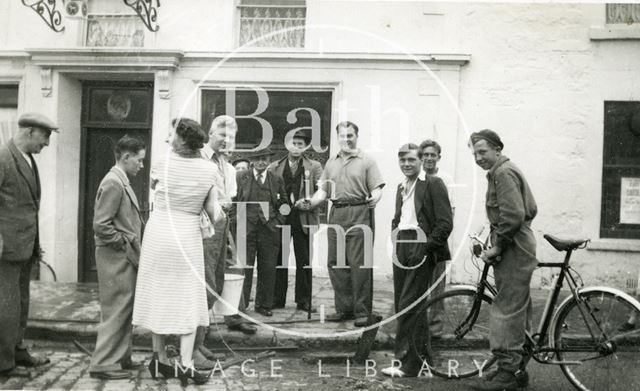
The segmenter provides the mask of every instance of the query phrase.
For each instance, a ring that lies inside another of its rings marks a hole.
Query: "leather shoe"
[[[125,361],[121,361],[121,368],[124,370],[138,370],[143,368],[144,366],[144,362],[140,361],[127,360]]]
[[[240,323],[235,325],[230,325],[229,324],[228,329],[234,331],[238,331],[248,335],[255,334],[257,330],[256,327],[250,325],[245,323]],[[264,315],[267,316],[272,316],[270,315]]]
[[[44,365],[51,363],[50,362],[49,358],[36,355],[32,355],[26,350],[20,350],[16,351],[15,358],[15,362],[16,366],[32,367],[36,367]]]
[[[297,305],[297,309],[306,312],[316,313],[317,312],[315,308],[309,308],[311,307],[309,303],[307,302],[305,303],[298,303]]]
[[[352,320],[354,319],[354,314],[350,312],[345,313],[339,312],[326,316],[325,320],[327,321],[334,322],[339,322],[343,321]]]
[[[130,372],[123,370],[112,370],[114,371],[94,372],[90,372],[90,377],[105,380],[129,379],[131,376]]]
[[[199,352],[206,358],[209,360],[213,360],[213,361],[217,360],[221,360],[226,358],[226,355],[223,353],[215,353],[211,351],[203,345],[202,345],[198,347]]]
[[[264,316],[271,317],[273,314],[271,310],[267,308],[263,307],[255,307],[255,312],[256,312]]]
[[[31,374],[30,371],[25,368],[19,368],[15,367],[10,369],[0,371],[0,377],[16,377],[31,378]]]

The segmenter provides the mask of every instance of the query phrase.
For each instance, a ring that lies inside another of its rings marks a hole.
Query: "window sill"
[[[596,239],[588,244],[587,249],[593,251],[607,251],[630,252],[640,252],[640,240],[630,239]]]
[[[625,25],[611,24],[607,24],[602,27],[591,27],[589,30],[589,36],[592,41],[613,40],[640,40],[640,24]]]

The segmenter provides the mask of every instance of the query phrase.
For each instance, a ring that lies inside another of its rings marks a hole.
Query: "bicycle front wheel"
[[[612,292],[601,290],[592,290],[579,293],[581,305],[573,298],[559,309],[553,323],[552,345],[556,351],[556,360],[568,362],[560,367],[568,379],[577,389],[586,391],[605,390],[631,390],[640,389],[640,372],[636,369],[640,359],[640,325],[630,327],[629,320],[640,315],[634,305],[624,298]]]
[[[471,289],[452,289],[428,301],[425,306],[426,314],[422,321],[428,323],[431,344],[423,334],[424,327],[415,327],[412,339],[412,343],[421,359],[429,364],[431,372],[435,375],[450,379],[471,377],[477,375],[481,367],[484,371],[495,362],[489,344],[489,315],[492,299],[486,295],[482,295],[479,305],[474,306],[478,292]]]

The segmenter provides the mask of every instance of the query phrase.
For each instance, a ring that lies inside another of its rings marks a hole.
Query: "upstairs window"
[[[603,162],[602,197],[600,236],[604,238],[615,238],[640,239],[640,101],[606,101],[604,107],[604,139]]]
[[[239,41],[240,46],[247,45],[253,47],[294,48],[303,48],[305,38],[306,0],[241,0],[238,7],[240,16]]]
[[[606,24],[629,24],[640,23],[640,4],[614,3],[606,5]]]
[[[88,5],[85,45],[91,47],[144,47],[146,28],[138,16],[130,8],[126,6],[120,1],[89,0]]]

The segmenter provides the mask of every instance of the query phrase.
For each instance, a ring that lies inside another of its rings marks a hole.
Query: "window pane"
[[[640,4],[612,3],[614,4],[607,4],[606,9],[606,22],[609,24],[625,24],[640,23]]]
[[[247,0],[241,0],[240,3],[242,5],[249,5],[270,6],[305,6],[306,1],[304,0]]]
[[[306,10],[304,2],[278,2],[275,4],[271,3],[267,5],[247,5],[243,3],[240,7],[240,22],[239,43],[241,46],[246,45],[252,47],[277,47],[281,48],[290,47],[295,47],[300,48],[304,47],[305,30]]]
[[[0,107],[4,107],[17,108],[18,104],[18,85],[0,85]]]
[[[631,204],[636,201],[633,195],[633,189],[623,189],[622,182],[628,187],[629,183],[635,183],[633,178],[640,178],[640,131],[632,131],[631,124],[631,119],[633,115],[640,112],[640,102],[630,102],[610,101],[605,103],[603,166],[601,223],[601,238],[640,238],[640,224],[621,223],[621,213],[625,216],[625,222],[635,221],[630,216],[630,210],[634,210]],[[627,192],[621,196],[622,190]]]
[[[312,123],[312,112],[317,113],[320,121],[321,146],[327,149],[327,152],[321,153],[307,151],[308,156],[324,163],[328,159],[328,147],[330,138],[331,110],[331,99],[332,93],[327,91],[267,91],[268,103],[265,111],[256,115],[268,123],[273,130],[273,137],[270,146],[280,157],[287,153],[284,144],[284,137],[290,130],[301,127],[310,127]],[[226,114],[236,117],[238,125],[238,130],[236,141],[237,149],[250,149],[259,145],[262,137],[262,125],[254,118],[237,118],[243,115],[250,115],[258,110],[258,100],[257,93],[252,90],[235,90],[235,114],[226,108],[226,90],[204,90],[202,100],[202,123],[205,129],[209,129],[212,119],[219,115]],[[294,123],[289,123],[287,119],[288,114],[292,116],[295,109],[301,109],[296,112]],[[233,159],[241,155],[235,152]]]

